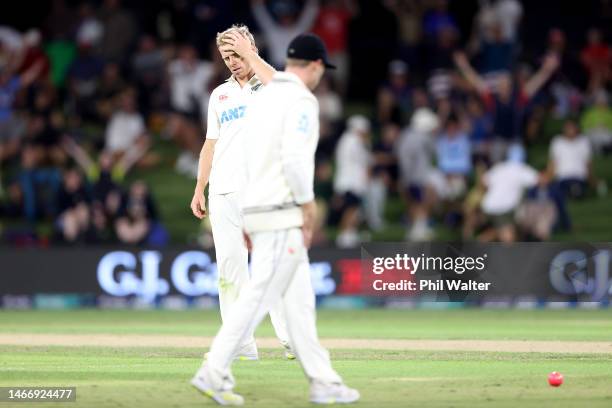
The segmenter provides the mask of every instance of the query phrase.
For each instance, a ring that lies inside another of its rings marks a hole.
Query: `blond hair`
[[[217,47],[219,47],[225,44],[224,37],[228,34],[232,32],[237,32],[243,35],[250,40],[251,44],[256,47],[255,41],[253,36],[249,29],[246,25],[240,24],[235,24],[222,32],[217,33],[216,39],[216,43]]]

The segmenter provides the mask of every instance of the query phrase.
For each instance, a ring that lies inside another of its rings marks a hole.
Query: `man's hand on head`
[[[225,43],[220,48],[221,51],[231,51],[235,53],[244,58],[247,57],[251,53],[256,53],[256,49],[248,38],[239,32],[233,31],[225,35],[222,40]]]

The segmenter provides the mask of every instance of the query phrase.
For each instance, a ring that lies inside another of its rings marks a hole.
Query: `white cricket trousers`
[[[303,241],[302,231],[298,228],[254,233],[250,237],[253,245],[252,252],[252,275],[238,299],[227,320],[223,324],[213,342],[204,367],[215,389],[228,390],[234,387],[234,380],[230,368],[234,354],[239,347],[254,331],[269,310],[280,301],[285,315],[291,344],[306,375],[310,381],[315,380],[324,384],[338,383],[342,381],[331,365],[329,353],[320,345],[316,329],[315,304],[315,297],[311,282],[308,256]]]
[[[248,264],[248,251],[243,240],[243,226],[239,193],[235,192],[224,194],[209,194],[209,213],[215,247],[217,265],[219,277],[219,302],[222,321],[226,322],[240,293],[249,279]],[[289,337],[281,305],[279,304],[270,311],[270,317],[276,334],[281,343],[288,343]],[[243,341],[240,347],[254,345],[253,331]]]

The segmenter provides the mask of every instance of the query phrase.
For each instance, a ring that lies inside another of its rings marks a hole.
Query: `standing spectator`
[[[497,240],[503,242],[516,242],[515,212],[521,202],[525,190],[536,185],[539,180],[538,172],[530,166],[524,163],[525,153],[521,145],[513,145],[508,150],[508,160],[496,164],[483,175],[483,183],[486,190],[481,205],[482,211],[493,225],[493,229],[484,232],[479,239],[484,241]]]
[[[336,173],[334,179],[334,192],[336,196],[333,204],[340,217],[339,231],[336,242],[339,247],[356,247],[359,243],[358,229],[360,222],[360,207],[368,188],[369,180],[369,173],[371,162],[371,154],[369,146],[370,140],[370,121],[363,116],[356,115],[349,118],[347,122],[347,130],[340,139],[336,151]]]
[[[453,199],[457,198],[465,192],[467,185],[467,177],[470,173],[472,169],[471,152],[471,146],[469,138],[466,132],[462,129],[459,117],[456,113],[452,112],[447,119],[443,131],[438,137],[436,144],[436,152],[438,167],[445,176],[448,196],[446,198]]]
[[[277,69],[281,69],[285,63],[287,49],[290,41],[298,35],[310,30],[317,16],[319,9],[318,4],[318,0],[306,0],[303,10],[300,11],[295,1],[291,0],[277,1],[273,3],[273,12],[276,18],[267,9],[265,0],[251,0],[251,6],[253,15],[265,39],[267,51],[270,63]]]
[[[600,89],[595,92],[593,105],[586,108],[582,114],[580,121],[582,130],[590,141],[595,152],[600,152],[603,150],[610,150],[612,147],[612,110],[609,105],[608,95],[604,89]]]
[[[418,61],[418,49],[422,34],[422,30],[423,10],[424,6],[421,1],[415,0],[389,0],[384,3],[393,13],[397,19],[399,35],[399,48],[398,53],[401,59],[405,60],[411,65],[416,65]]]
[[[0,66],[0,166],[4,160],[17,154],[19,146],[19,139],[23,134],[25,129],[25,125],[22,120],[18,117],[14,111],[13,104],[17,94],[20,89],[28,87],[35,79],[43,67],[40,62],[32,66],[25,72],[16,76],[8,65]]]
[[[573,119],[569,119],[564,122],[563,134],[556,137],[551,141],[547,173],[555,182],[552,187],[559,218],[559,227],[564,230],[571,230],[571,220],[565,205],[568,198],[582,198],[586,194],[587,182],[594,181],[591,158],[591,147],[588,139],[584,136],[579,134],[579,129],[577,124]]]
[[[36,74],[32,80],[32,82],[38,82],[39,80],[46,81],[49,75],[50,69],[50,63],[48,58],[41,47],[41,35],[39,31],[35,29],[31,29],[23,37],[23,47],[21,51],[17,71],[20,74],[24,74],[34,67],[36,67]]]
[[[73,34],[76,27],[76,16],[72,8],[67,5],[65,0],[53,0],[49,14],[46,17],[43,26],[44,37],[50,40],[54,41],[62,39],[67,39]]]
[[[482,101],[476,97],[470,96],[467,101],[466,111],[470,127],[470,143],[471,141],[474,162],[484,161],[485,162],[490,162],[491,136],[491,120],[490,116],[485,110]]]
[[[587,34],[587,45],[581,50],[581,61],[589,76],[589,85],[591,89],[601,86],[605,86],[607,82],[611,79],[611,75],[612,53],[609,45],[604,42],[602,32],[596,28],[591,28]]]
[[[540,89],[557,69],[559,63],[557,58],[553,55],[547,57],[539,71],[535,74],[525,83],[517,86],[509,75],[499,75],[495,93],[491,86],[472,68],[464,53],[458,52],[454,56],[456,65],[470,84],[476,88],[492,116],[494,136],[492,154],[492,161],[498,161],[503,158],[509,145],[521,140],[523,116],[526,104]]]
[[[429,93],[437,100],[445,99],[449,97],[453,86],[451,72],[453,68],[453,54],[456,50],[456,46],[458,35],[458,31],[450,26],[446,26],[438,31],[438,33],[427,54],[427,66],[429,76],[427,80],[427,85]]]
[[[102,7],[99,13],[100,20],[103,25],[103,33],[100,45],[100,55],[107,61],[114,62],[122,64],[127,56],[127,54],[133,44],[135,35],[135,26],[133,18],[126,10],[121,7],[121,0],[104,0]]]
[[[377,98],[377,120],[382,124],[392,121],[399,123],[405,122],[410,116],[412,108],[412,89],[409,82],[409,76],[408,67],[406,63],[400,60],[393,60],[389,65],[389,76],[387,81],[379,88]]]
[[[319,12],[312,31],[322,39],[326,46],[329,54],[330,62],[336,66],[336,70],[331,73],[336,83],[341,94],[345,95],[346,83],[349,73],[350,64],[349,57],[347,50],[348,46],[348,33],[349,23],[351,19],[357,12],[357,6],[354,0],[324,0]]]
[[[427,108],[419,108],[412,117],[410,127],[402,132],[396,150],[400,173],[400,195],[405,198],[407,213],[412,225],[405,238],[414,241],[423,241],[433,238],[433,232],[429,226],[429,218],[434,195],[432,189],[429,184],[430,178],[434,172],[433,162],[434,148],[434,133],[438,130],[439,120],[435,113]]]
[[[428,10],[425,14],[423,21],[423,27],[425,35],[431,40],[437,38],[441,31],[448,29],[455,31],[459,28],[458,27],[455,20],[448,10],[448,0],[434,0],[432,9]]]
[[[373,146],[373,167],[371,172],[371,176],[366,195],[365,210],[365,214],[367,222],[370,228],[375,231],[381,230],[384,226],[384,212],[389,189],[394,185],[397,178],[397,162],[394,152],[396,143],[399,137],[400,127],[393,123],[388,123],[381,129],[381,140]]]

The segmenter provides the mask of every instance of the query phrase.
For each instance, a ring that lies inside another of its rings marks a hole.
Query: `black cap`
[[[326,68],[333,69],[337,67],[330,63],[328,57],[326,48],[322,40],[316,35],[308,33],[309,34],[301,34],[294,38],[288,46],[287,55],[288,58],[299,59],[310,61],[322,60]]]

